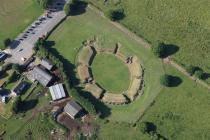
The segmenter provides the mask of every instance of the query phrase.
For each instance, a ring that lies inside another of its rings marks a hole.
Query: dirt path
[[[93,6],[89,4],[88,7],[90,9],[97,13],[102,17],[108,19],[109,22],[121,31],[131,38],[137,42],[142,46],[146,48],[150,48],[152,46],[148,43],[142,38],[138,36],[134,33],[129,30],[125,27],[119,23],[110,21],[107,17],[104,16],[103,12],[102,12]],[[167,64],[169,64],[185,75],[189,77],[190,79],[203,86],[209,89],[210,91],[210,85],[209,85],[203,81],[193,76],[190,76],[183,67],[174,61],[169,57],[168,57],[164,59],[163,58],[163,62]]]

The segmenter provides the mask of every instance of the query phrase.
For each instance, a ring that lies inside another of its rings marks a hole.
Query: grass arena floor
[[[130,73],[127,67],[124,62],[123,62],[115,56],[110,54],[97,54],[93,61],[92,68],[93,77],[100,86],[106,90],[115,94],[122,94],[122,92],[127,90],[129,86],[130,82]]]

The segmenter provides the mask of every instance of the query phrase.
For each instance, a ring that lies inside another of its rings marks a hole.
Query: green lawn
[[[4,39],[9,38],[13,39],[20,33],[31,23],[41,14],[43,10],[39,7],[36,1],[37,0],[0,0],[0,24],[0,48],[2,48]]]
[[[92,2],[106,12],[108,9],[113,8],[120,7],[124,8],[126,16],[121,22],[124,25],[130,29],[150,42],[153,43],[158,40],[163,42],[167,44],[172,44],[178,46],[179,50],[173,57],[177,61],[182,64],[191,64],[195,66],[198,66],[208,73],[210,73],[209,67],[210,63],[209,58],[210,60],[210,46],[209,48],[210,42],[209,40],[210,36],[210,19],[209,8],[210,4],[209,0],[111,0],[105,5],[103,4],[103,0],[87,0]],[[210,78],[206,80],[210,83]]]
[[[115,56],[110,54],[98,54],[94,59],[92,66],[92,71],[94,78],[98,84],[104,88],[104,89],[113,93],[120,94],[122,94],[122,92],[127,90],[129,86],[130,82],[130,74],[128,69],[124,62],[123,62]]]
[[[136,42],[130,38],[125,34],[116,28],[112,25],[105,19],[99,16],[91,10],[87,10],[84,14],[67,18],[50,36],[48,40],[51,44],[56,43],[53,47],[55,52],[62,56],[67,60],[64,66],[68,67],[68,61],[74,64],[75,60],[78,50],[82,44],[83,41],[93,37],[93,36],[97,36],[100,41],[100,45],[104,47],[109,47],[114,46],[119,41],[122,45],[121,49],[122,53],[128,56],[132,55],[136,55],[145,69],[145,76],[144,78],[145,82],[144,95],[132,103],[128,105],[118,106],[108,106],[108,109],[101,108],[109,119],[112,120],[121,121],[132,122],[136,121],[157,95],[162,87],[159,82],[159,78],[164,72],[161,61],[155,58],[152,53],[150,49],[146,49],[142,47]],[[71,69],[68,69],[69,73],[70,73]],[[100,105],[96,107],[101,107]],[[72,76],[72,74],[68,75]]]
[[[210,114],[209,110],[210,102],[210,96],[209,91],[205,88],[197,84],[193,81],[179,72],[169,66],[166,65],[166,73],[174,75],[179,77],[183,80],[179,87],[169,88],[164,88],[158,97],[155,103],[145,114],[142,121],[154,122],[157,126],[158,131],[163,135],[169,139],[190,140],[198,140],[196,139],[206,140],[210,138]]]
[[[170,66],[165,65],[166,73],[171,74],[174,76],[178,76],[182,79],[182,83],[177,87],[168,88],[164,88],[156,99],[154,104],[148,110],[144,115],[140,121],[151,122],[156,125],[157,132],[168,139],[173,140],[208,140],[210,136],[210,117],[209,119],[210,114],[209,110],[210,102],[210,96],[209,91],[188,78]],[[122,140],[127,139],[131,140],[136,139],[144,140],[151,139],[148,136],[141,134],[140,130],[133,126],[133,124],[122,123],[118,123],[108,122],[110,123],[99,122],[101,126],[99,132],[99,139],[104,139],[108,138],[110,140],[120,139]]]

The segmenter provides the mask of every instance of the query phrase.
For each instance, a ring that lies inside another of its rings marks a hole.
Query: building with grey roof
[[[46,69],[51,70],[52,70],[53,66],[54,66],[51,61],[45,58],[41,60],[41,65],[45,67]]]
[[[77,118],[76,117],[79,113],[79,111],[80,113],[82,109],[80,105],[75,102],[76,101],[70,100],[72,101],[68,102],[64,108],[64,112],[65,112],[73,119]]]
[[[34,67],[34,69],[30,72],[29,76],[30,78],[28,79],[36,80],[44,86],[48,86],[51,81],[52,81],[53,77],[51,74],[50,74],[45,70],[37,66],[38,67]]]
[[[49,88],[50,92],[53,100],[56,100],[66,97],[66,95],[62,84],[61,83],[50,87]]]

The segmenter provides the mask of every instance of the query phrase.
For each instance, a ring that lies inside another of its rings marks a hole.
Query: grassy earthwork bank
[[[44,11],[40,7],[35,0],[0,0],[0,24],[0,48],[4,47],[3,46],[3,42],[6,38],[10,38],[13,39],[20,33],[31,23]]]
[[[151,0],[147,1],[143,0],[109,0],[105,5],[103,0],[88,0],[98,7],[106,13],[111,9],[124,8],[125,18],[120,21],[120,23],[127,27],[138,35],[141,36],[153,44],[157,41],[161,41],[167,44],[173,45],[179,48],[178,52],[172,57],[179,63],[182,64],[191,64],[195,66],[202,68],[206,73],[210,73],[209,65],[210,65],[209,59],[210,47],[209,48],[210,42],[209,43],[210,33],[210,23],[209,21],[210,17],[209,10],[210,2],[207,0],[179,0],[181,1],[173,0],[168,1],[166,0]],[[207,74],[206,79],[207,82],[210,83],[209,74]]]
[[[145,76],[144,78],[145,82],[144,95],[136,100],[136,101],[128,105],[118,106],[114,106],[110,105],[103,109],[104,106],[97,106],[103,113],[104,117],[108,117],[110,120],[130,122],[135,122],[139,117],[142,113],[158,94],[162,87],[159,82],[159,78],[164,72],[161,61],[155,58],[151,52],[150,49],[146,49],[142,47],[113,26],[105,19],[102,18],[95,13],[91,10],[87,9],[87,11],[80,15],[67,18],[65,22],[60,25],[51,35],[48,40],[49,44],[54,45],[53,47],[56,51],[58,53],[70,62],[74,64],[74,63],[78,50],[82,44],[83,41],[88,39],[94,36],[97,36],[101,47],[110,47],[114,45],[118,42],[122,43],[122,47],[120,50],[127,56],[136,55],[140,58],[141,63],[145,69]],[[69,66],[66,62],[64,66]]]

